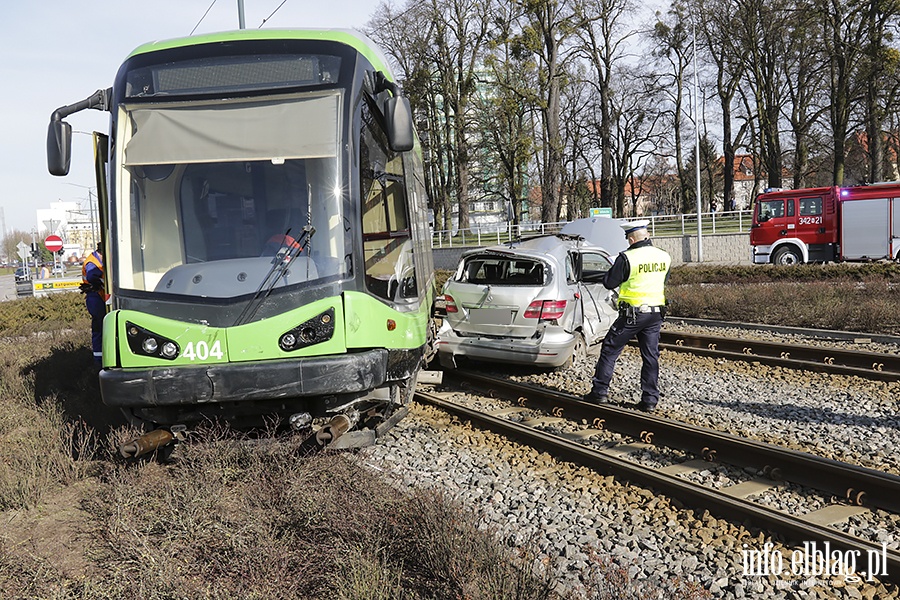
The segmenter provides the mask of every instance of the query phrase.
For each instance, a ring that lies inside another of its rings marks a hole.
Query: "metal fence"
[[[465,246],[480,246],[500,244],[524,237],[558,233],[567,221],[552,223],[529,223],[516,225],[504,223],[485,225],[463,230],[442,230],[434,231],[432,237],[432,248],[439,248]],[[721,233],[744,233],[749,231],[752,220],[752,213],[748,210],[700,213],[701,235]],[[650,220],[649,230],[652,236],[673,236],[696,235],[698,228],[698,214],[662,215],[643,217]]]

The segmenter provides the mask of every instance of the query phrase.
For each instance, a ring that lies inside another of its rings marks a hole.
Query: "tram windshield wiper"
[[[276,253],[272,261],[272,266],[260,284],[257,290],[235,322],[235,326],[243,324],[252,320],[259,308],[268,297],[278,281],[287,274],[287,270],[300,253],[307,247],[316,229],[311,225],[305,225],[299,239],[289,244],[283,245]],[[284,234],[283,240],[288,240],[291,229],[289,227]]]

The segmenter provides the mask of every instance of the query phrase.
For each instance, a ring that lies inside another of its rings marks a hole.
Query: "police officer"
[[[102,361],[102,331],[103,319],[106,313],[106,301],[107,297],[104,284],[104,269],[102,247],[99,243],[97,249],[84,260],[82,268],[82,282],[80,289],[85,295],[86,308],[91,316],[92,350],[95,363],[100,365]]]
[[[583,397],[585,401],[599,404],[609,402],[608,392],[616,361],[628,341],[637,335],[642,360],[641,379],[641,400],[634,408],[647,412],[654,411],[659,399],[658,381],[659,333],[666,312],[665,287],[669,272],[671,259],[668,253],[652,245],[647,227],[649,220],[638,220],[621,224],[630,247],[618,255],[612,267],[604,276],[603,284],[608,289],[619,288],[619,316],[605,336],[592,381],[592,390]]]

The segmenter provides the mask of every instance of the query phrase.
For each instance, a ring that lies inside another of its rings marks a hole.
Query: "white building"
[[[99,240],[99,227],[96,217],[91,208],[83,211],[78,203],[71,201],[59,201],[50,203],[50,208],[36,210],[37,230],[39,240],[44,240],[47,236],[52,234],[61,237],[67,250],[66,256],[67,260],[73,247],[82,247],[82,255],[93,250]]]

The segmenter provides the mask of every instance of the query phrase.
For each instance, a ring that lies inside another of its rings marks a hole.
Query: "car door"
[[[582,328],[586,341],[590,346],[602,340],[618,315],[617,306],[617,292],[613,290],[608,290],[601,282],[603,274],[611,268],[612,262],[606,254],[598,250],[585,250],[578,253],[576,260],[579,265],[577,286],[583,321]]]

